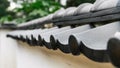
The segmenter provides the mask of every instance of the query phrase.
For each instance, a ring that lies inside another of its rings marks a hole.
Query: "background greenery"
[[[67,5],[63,6],[60,2],[60,0],[35,0],[37,1],[33,0],[20,0],[21,1],[20,5],[21,3],[22,7],[13,9],[12,11],[8,11],[7,8],[9,7],[10,3],[8,0],[0,0],[0,23],[4,23],[8,22],[13,21],[16,23],[24,23],[24,22],[32,20],[38,18],[42,17],[54,12],[60,8],[62,7],[66,8],[72,6],[76,6],[81,5],[79,4],[86,2],[90,2],[92,3],[96,0],[67,0]],[[15,3],[19,3],[19,0],[15,0],[14,1]]]

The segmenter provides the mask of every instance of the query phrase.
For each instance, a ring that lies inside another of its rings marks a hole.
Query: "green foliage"
[[[6,1],[8,0],[0,0],[0,18],[8,13],[6,13],[6,9],[9,5],[9,2]]]
[[[15,1],[17,3],[19,3],[19,1],[23,1],[20,3],[22,6],[21,8],[16,8],[12,11],[6,11],[7,7],[8,9],[9,3],[7,0],[0,0],[0,23],[3,23],[7,21],[16,21],[18,23],[24,23],[24,22],[32,20],[38,18],[42,17],[54,12],[60,8],[63,7],[60,3],[60,0],[35,0],[37,1],[31,0],[12,0]],[[65,7],[76,6],[81,5],[79,4],[86,2],[90,2],[92,3],[96,0],[67,0],[67,6]]]
[[[2,23],[6,22],[10,20],[12,20],[12,19],[11,15],[7,15],[2,17],[1,16],[0,22]]]
[[[30,2],[26,1],[22,3],[22,6],[24,7],[20,8],[16,8],[15,10],[17,14],[18,12],[23,14],[19,17],[19,19],[17,20],[21,20],[23,19],[23,21],[18,21],[16,20],[18,22],[30,21],[31,20],[37,18],[42,17],[54,12],[60,8],[61,6],[59,3],[52,0],[37,0],[34,2]]]
[[[60,8],[61,6],[62,5],[54,0],[35,0],[37,1],[29,0],[21,0],[19,1],[24,1],[21,3],[22,7],[23,8],[15,8],[12,12],[8,11],[10,12],[6,11],[7,7],[8,9],[9,3],[7,0],[0,0],[0,22],[3,23],[7,21],[12,21],[13,20],[17,22],[17,23],[21,23],[32,20],[36,18],[42,17],[54,12]],[[19,0],[14,0],[17,4]]]

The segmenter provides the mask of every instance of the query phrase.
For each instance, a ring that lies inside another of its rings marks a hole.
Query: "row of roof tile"
[[[91,19],[88,24],[82,25],[83,26],[78,26],[74,28],[70,26],[67,26],[60,28],[56,26],[56,27],[41,29],[42,28],[29,30],[16,30],[7,34],[7,37],[10,37],[17,40],[20,40],[29,44],[33,46],[44,46],[49,49],[53,49],[54,50],[59,49],[63,52],[68,54],[71,53],[74,55],[80,55],[81,53],[83,54],[90,59],[99,62],[108,62],[111,60],[114,65],[120,67],[120,61],[117,60],[120,60],[120,53],[118,53],[120,50],[120,45],[119,47],[120,41],[120,22],[114,22],[101,26],[94,28],[89,24],[92,19]],[[70,18],[76,21],[77,19],[73,17],[70,16],[74,16],[81,15],[83,16],[76,17],[79,19],[84,18],[88,18],[85,20],[87,20],[91,17],[89,16],[97,17],[97,18],[93,19],[96,21],[100,18],[96,15],[102,16],[112,14],[110,13],[115,14],[120,12],[119,10],[120,4],[120,0],[96,0],[94,4],[88,3],[84,3],[82,4],[77,7],[72,7],[65,9],[63,9],[63,8],[57,11],[56,12],[45,17],[33,20],[24,24],[21,24],[17,26],[20,27],[25,27],[29,25],[44,24],[45,22],[48,23],[53,22],[54,19],[56,22],[61,21],[60,19],[66,19],[63,21],[67,21],[66,16],[70,20]],[[108,17],[113,18],[119,18],[119,14],[117,17],[112,17],[115,15],[111,15]],[[107,10],[104,9],[110,9],[108,8],[113,8],[113,9]],[[101,10],[106,10],[105,11],[107,13],[105,13]],[[99,17],[102,18],[109,18],[105,16],[106,17]],[[87,15],[83,15],[82,14],[86,14],[87,12]],[[61,23],[65,24],[65,22],[63,22]],[[114,8],[112,7],[116,7],[118,8]],[[68,22],[72,22],[73,21],[69,21]],[[117,10],[117,11],[114,10],[118,9]],[[98,20],[100,21],[102,19]],[[98,11],[100,12],[97,12]],[[95,12],[97,13],[94,13]]]
[[[70,7],[66,9],[62,8],[54,13],[44,17],[33,20],[23,24],[18,25],[18,27],[20,27],[30,25],[34,25],[39,23],[40,24],[44,23],[43,24],[46,22],[51,23],[49,22],[54,22],[52,21],[58,19],[68,16],[74,16],[84,14],[91,12],[99,11],[102,10],[115,7],[120,7],[120,0],[96,0],[95,3],[91,4],[92,3],[85,3],[81,4],[77,7]]]
[[[90,59],[99,62],[108,62],[109,60],[109,54],[107,53],[108,49],[108,43],[109,39],[110,39],[115,36],[115,38],[119,39],[120,41],[120,34],[117,32],[120,32],[120,22],[114,22],[109,24],[108,24],[94,28],[90,28],[92,27],[88,24],[86,25],[80,26],[73,28],[69,26],[63,27],[61,28],[55,27],[48,29],[42,29],[26,30],[18,30],[11,32],[6,36],[11,37],[13,37],[12,38],[26,42],[31,45],[36,46],[43,46],[43,45],[49,49],[53,49],[54,50],[59,49],[63,52],[69,54],[67,53],[72,53],[74,55],[80,55],[80,53],[82,53]],[[110,44],[109,46],[114,46],[111,44]],[[119,44],[115,43],[113,44],[117,44],[117,45]],[[111,47],[109,48],[113,49]]]

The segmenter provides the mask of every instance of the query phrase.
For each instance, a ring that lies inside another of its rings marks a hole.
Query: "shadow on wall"
[[[100,63],[94,62],[88,59],[84,56],[83,55],[77,56],[73,56],[70,54],[65,54],[58,50],[56,51],[46,49],[48,48],[42,47],[38,47],[40,46],[34,47],[30,46],[25,43],[21,42],[18,42],[12,39],[8,38],[6,38],[6,33],[10,31],[0,30],[0,68],[49,68],[47,67],[52,68],[104,68],[108,67],[109,68],[115,68],[109,63]]]
[[[77,56],[68,55],[70,54],[65,54],[58,50],[56,51],[46,49],[48,48],[43,47],[35,46],[37,47],[32,47],[26,44],[26,43],[21,42],[17,43],[19,44],[17,54],[17,61],[18,65],[17,63],[18,66],[16,67],[21,68],[49,68],[47,67],[52,68],[104,68],[108,67],[111,68],[115,68],[109,63],[98,63],[90,60],[85,57],[86,56],[81,55],[76,57]]]

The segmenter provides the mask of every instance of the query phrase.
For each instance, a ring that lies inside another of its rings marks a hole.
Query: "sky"
[[[64,5],[66,5],[66,1],[68,0],[61,0],[61,4]]]

